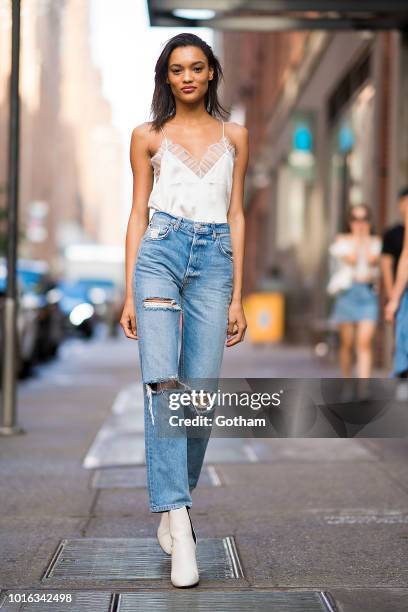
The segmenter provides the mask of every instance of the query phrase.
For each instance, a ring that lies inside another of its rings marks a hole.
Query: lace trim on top
[[[181,145],[172,141],[168,137],[164,137],[158,150],[155,155],[151,158],[151,162],[156,180],[159,178],[162,157],[165,150],[169,151],[178,159],[200,178],[203,178],[226,152],[230,152],[234,160],[236,153],[236,147],[225,135],[217,142],[209,145],[201,160],[198,160],[193,156]]]

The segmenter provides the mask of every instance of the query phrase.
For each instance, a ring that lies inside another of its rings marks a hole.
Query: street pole
[[[17,248],[18,208],[19,145],[19,63],[20,41],[20,0],[12,0],[12,58],[10,88],[10,114],[8,160],[7,218],[7,285],[4,309],[3,328],[4,346],[2,380],[2,403],[0,417],[0,434],[9,436],[25,432],[17,424],[16,377],[17,323],[17,280],[16,276]]]

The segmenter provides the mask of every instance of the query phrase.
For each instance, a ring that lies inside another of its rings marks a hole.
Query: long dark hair
[[[200,48],[207,57],[209,68],[213,68],[213,77],[208,84],[208,89],[205,96],[205,107],[208,113],[213,116],[217,116],[223,119],[228,118],[230,113],[220,104],[217,92],[219,82],[224,78],[221,66],[212,49],[206,42],[196,35],[191,33],[182,33],[173,37],[167,41],[156,63],[155,70],[155,87],[151,106],[152,126],[156,131],[160,129],[168,119],[174,117],[176,109],[174,96],[169,85],[166,81],[168,69],[168,63],[170,55],[175,48],[183,46],[195,46]]]

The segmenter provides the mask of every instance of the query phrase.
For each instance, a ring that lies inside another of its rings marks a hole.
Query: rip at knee
[[[173,389],[179,392],[185,391],[187,387],[184,383],[180,382],[178,376],[171,376],[161,379],[154,380],[145,383],[147,393],[149,400],[150,407],[152,403],[152,396],[157,394],[161,394],[166,391],[170,391]]]
[[[166,389],[174,388],[178,385],[178,380],[177,376],[173,377],[169,377],[163,380],[153,381],[145,384],[148,401],[149,410],[151,417],[152,423],[154,426],[153,400],[153,394],[161,393]]]
[[[148,298],[144,298],[143,303],[144,308],[154,310],[171,310],[178,311],[182,309],[175,299],[171,298],[150,297]]]
[[[167,389],[179,388],[179,384],[180,384],[177,378],[169,378],[169,379],[161,381],[146,383],[146,385],[150,388],[152,392],[157,393]]]

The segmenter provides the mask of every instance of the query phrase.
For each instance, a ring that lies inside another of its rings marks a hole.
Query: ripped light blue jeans
[[[232,296],[233,278],[233,262],[229,223],[201,223],[159,211],[155,211],[141,241],[134,268],[133,287],[139,351],[144,399],[145,450],[150,511],[159,512],[192,505],[191,492],[197,485],[209,437],[167,436],[158,435],[158,422],[163,410],[168,410],[168,394],[172,392],[171,384],[183,385],[183,381],[191,379],[218,379],[227,334],[228,310]]]

